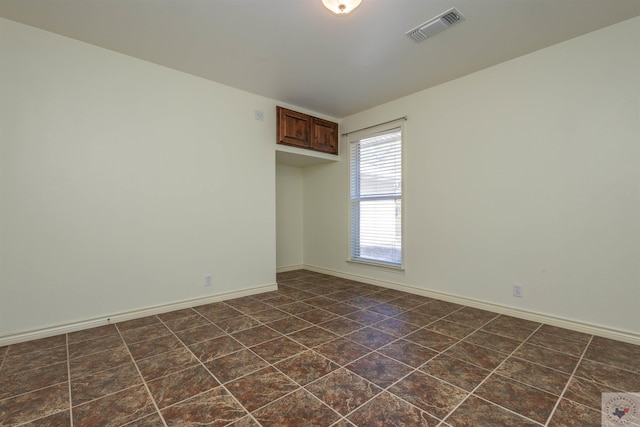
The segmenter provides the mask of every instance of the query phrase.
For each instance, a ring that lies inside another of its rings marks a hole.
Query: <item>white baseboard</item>
[[[305,268],[304,265],[300,264],[301,265],[295,265],[279,267],[276,268],[276,273],[280,273],[297,270],[303,269]]]
[[[456,295],[423,289],[397,283],[328,269],[311,265],[304,265],[304,269],[333,276],[361,282],[386,288],[394,289],[417,295],[424,296],[485,310],[514,317],[554,326],[633,344],[640,345],[640,335],[629,331],[616,330],[598,325],[581,322],[573,320],[505,306],[488,302],[468,298]]]
[[[223,293],[166,304],[148,307],[130,311],[117,313],[110,316],[84,320],[62,325],[56,325],[36,330],[22,332],[4,336],[0,336],[0,347],[23,342],[91,328],[124,321],[168,312],[231,299],[278,290],[277,284],[269,284],[236,291]]]

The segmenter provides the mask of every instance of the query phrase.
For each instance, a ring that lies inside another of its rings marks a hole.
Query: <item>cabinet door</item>
[[[311,144],[312,149],[332,154],[338,154],[338,124],[333,122],[317,118],[313,118],[312,123],[312,132],[313,132]]]
[[[310,148],[311,117],[307,115],[280,107],[277,107],[277,133],[278,143],[293,146],[306,148]]]

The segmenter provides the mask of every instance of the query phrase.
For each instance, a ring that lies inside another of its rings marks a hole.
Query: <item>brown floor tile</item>
[[[438,300],[434,300],[415,309],[415,311],[432,316],[440,318],[440,317],[444,317],[460,309],[464,308],[464,306],[457,304],[445,301]]]
[[[310,350],[273,365],[279,370],[302,386],[314,381],[322,377],[330,372],[339,368],[339,366],[314,351]]]
[[[241,312],[228,305],[221,302],[193,308],[198,312],[206,318],[212,322],[216,322],[235,317],[242,315]]]
[[[66,346],[66,338],[64,334],[55,336],[24,342],[8,346],[8,350],[7,357],[13,357],[39,351],[47,350],[57,346]]]
[[[553,350],[529,344],[524,344],[513,353],[513,356],[539,364],[547,366],[568,373],[572,373],[576,366],[579,360],[579,358],[563,353],[557,352]]]
[[[534,427],[539,425],[491,403],[473,396],[471,396],[461,405],[445,420],[447,424],[453,427],[501,427],[505,426],[514,427]]]
[[[164,322],[172,321],[177,319],[194,316],[196,313],[192,308],[184,308],[186,309],[177,310],[164,313],[156,315],[158,318]]]
[[[640,389],[640,374],[627,371],[609,365],[605,365],[595,362],[589,360],[583,359],[576,370],[575,376],[581,378],[596,382],[613,388],[619,390],[631,392],[635,392]]]
[[[498,317],[499,314],[479,309],[469,307],[465,307],[445,317],[446,320],[450,321],[474,328],[478,328],[488,323]]]
[[[500,352],[510,354],[523,342],[520,341],[494,334],[479,330],[471,335],[465,338],[464,341]]]
[[[70,367],[70,374],[72,379],[82,376],[117,367],[132,362],[131,356],[125,346],[121,346],[116,348],[97,353],[92,354],[88,356],[73,359],[69,361]]]
[[[410,323],[408,323],[396,318],[388,318],[372,325],[372,327],[395,337],[400,338],[414,332],[419,329],[419,327]]]
[[[183,330],[175,333],[178,337],[184,344],[188,346],[213,339],[221,337],[227,335],[221,329],[216,326],[212,324],[207,325]]]
[[[0,425],[5,426],[15,425],[51,415],[69,408],[68,384],[62,383],[50,387],[2,400],[0,400]]]
[[[227,426],[231,427],[260,427],[260,425],[250,416],[246,416]]]
[[[320,324],[319,326],[337,335],[343,336],[363,328],[364,326],[361,324],[352,320],[342,317]]]
[[[125,345],[119,334],[110,334],[103,337],[81,341],[69,345],[69,358],[73,359],[90,355],[96,353],[117,348]]]
[[[248,349],[244,349],[237,352],[226,355],[212,360],[206,363],[207,368],[222,382],[225,383],[265,367],[269,364]]]
[[[397,381],[413,370],[411,368],[392,359],[377,353],[372,353],[346,366],[346,368],[379,386],[385,388]]]
[[[284,305],[290,304],[296,302],[296,300],[285,295],[280,294],[276,291],[254,296],[256,298],[272,306],[277,307]]]
[[[232,353],[244,348],[243,345],[229,336],[224,336],[189,346],[189,348],[198,359],[204,363],[224,355]]]
[[[286,337],[281,337],[274,340],[252,347],[251,350],[270,363],[274,363],[293,356],[307,350],[304,346]]]
[[[333,372],[316,382],[305,387],[312,393],[342,415],[346,415],[356,409],[382,391],[379,387],[365,380],[347,369],[342,368]]]
[[[8,375],[10,374],[48,366],[56,363],[65,362],[67,359],[67,351],[66,346],[56,346],[48,349],[40,350],[14,356],[11,356],[11,347],[9,350],[3,361],[0,372],[0,375]]]
[[[293,316],[291,316],[272,322],[271,322],[266,325],[282,334],[287,334],[295,332],[313,326],[312,324],[303,320]]]
[[[163,323],[161,323],[151,325],[122,331],[122,336],[126,344],[130,345],[137,342],[143,341],[168,335],[172,333]]]
[[[73,408],[73,419],[74,427],[90,427],[99,426],[104,427],[119,426],[146,416],[153,413],[156,409],[144,386],[130,388],[119,392],[84,404]]]
[[[21,427],[71,427],[70,410],[65,411],[57,413],[25,424],[22,424]]]
[[[359,310],[359,308],[348,304],[340,303],[334,303],[334,304],[323,307],[326,310],[338,315],[343,316],[354,312]]]
[[[296,314],[296,316],[304,320],[313,324],[319,324],[331,320],[335,319],[335,314],[319,308],[315,308],[315,309]]]
[[[427,348],[405,340],[398,340],[378,349],[378,352],[399,361],[416,368],[420,366],[438,354],[436,352]]]
[[[389,304],[402,309],[406,311],[407,310],[411,310],[416,308],[428,302],[434,301],[433,299],[426,297],[422,297],[415,295],[408,296],[404,296],[400,298],[390,301]]]
[[[437,317],[425,314],[419,311],[423,305],[413,310],[407,311],[394,316],[394,318],[410,323],[419,327],[424,327],[433,323],[440,319]]]
[[[504,327],[522,329],[526,329],[532,331],[538,329],[541,325],[541,323],[536,322],[514,317],[505,315],[501,315],[490,322],[488,326],[500,326]],[[484,326],[483,329],[487,329]]]
[[[183,347],[183,343],[173,335],[166,335],[161,337],[135,343],[128,346],[129,349],[134,359],[139,360]]]
[[[386,392],[382,393],[347,417],[355,426],[413,426],[430,427],[438,425],[439,421],[428,414],[390,394]]]
[[[459,340],[425,329],[421,329],[405,337],[405,339],[437,351],[442,351],[455,344]]]
[[[374,350],[395,341],[397,338],[392,335],[387,334],[372,327],[366,327],[345,336],[345,338],[355,342],[356,343],[367,347]]]
[[[161,412],[168,426],[208,426],[221,427],[244,417],[248,414],[225,389],[220,386],[209,391],[161,410]]]
[[[288,335],[288,337],[296,341],[301,344],[311,348],[322,344],[337,338],[337,335],[316,326],[312,327],[298,331]]]
[[[268,367],[236,380],[229,382],[226,386],[229,391],[235,396],[242,405],[250,411],[253,411],[272,402],[277,399],[299,388],[299,386],[289,379],[283,374],[272,367]]]
[[[133,329],[160,324],[161,322],[159,318],[155,316],[146,317],[134,319],[127,321],[116,323],[117,328],[122,332]]]
[[[545,392],[497,375],[492,375],[473,393],[478,396],[513,411],[537,422],[541,423],[545,423],[556,403],[557,397]]]
[[[199,314],[194,311],[194,314],[186,317],[182,317],[170,320],[164,321],[165,325],[172,331],[176,333],[182,331],[199,327],[205,326],[210,326],[211,322]]]
[[[515,358],[508,358],[496,371],[496,373],[538,388],[558,396],[562,393],[570,377],[569,374],[565,374],[555,370]]]
[[[109,324],[98,327],[91,328],[70,333],[67,334],[68,340],[69,345],[77,343],[81,341],[100,338],[104,338],[111,335],[119,335],[115,324]]]
[[[600,427],[602,424],[602,416],[600,412],[562,398],[548,425],[550,427]]]
[[[296,315],[302,313],[314,310],[315,308],[314,306],[307,304],[303,302],[298,301],[293,303],[284,305],[278,307],[279,309],[288,313],[292,315]]]
[[[71,394],[73,407],[88,402],[142,383],[142,379],[132,362],[118,367],[75,378],[71,382]]]
[[[585,354],[585,358],[597,362],[613,366],[633,372],[640,373],[640,346],[599,337],[594,337]]]
[[[337,301],[323,296],[318,296],[305,300],[305,302],[317,308],[322,308],[326,307],[331,306],[337,303]]]
[[[592,339],[592,335],[554,326],[543,324],[538,331],[541,333],[552,335],[568,340],[574,341],[583,344],[587,344]]]
[[[254,412],[254,416],[260,423],[263,427],[296,427],[301,425],[301,420],[304,420],[304,425],[315,426],[329,426],[340,417],[337,414],[317,399],[304,390],[299,390],[291,394]]]
[[[260,325],[250,329],[235,333],[231,336],[243,344],[248,347],[254,346],[273,339],[278,338],[282,336],[282,334],[264,325]]]
[[[370,311],[390,317],[392,317],[404,312],[408,310],[397,307],[388,303],[383,303],[367,308]]]
[[[391,387],[388,391],[393,394],[409,402],[424,411],[440,419],[442,419],[457,405],[468,395],[468,392],[445,383],[435,378],[420,372],[414,372]]]
[[[248,329],[258,326],[260,322],[247,315],[243,315],[218,322],[216,324],[220,329],[229,334],[231,334]]]
[[[227,301],[225,302],[235,309],[245,314],[251,314],[263,311],[272,308],[268,305],[264,303],[254,299],[250,297],[244,297]]]
[[[255,313],[251,313],[251,317],[259,321],[259,322],[266,323],[282,319],[290,315],[284,311],[271,307],[269,309]]]
[[[483,326],[481,330],[516,340],[523,341],[530,337],[534,332],[534,330],[519,327],[509,326],[506,321],[499,322],[501,318],[497,319]]]
[[[372,350],[344,338],[338,338],[314,348],[314,350],[340,365],[344,365],[348,364],[370,352]]]
[[[373,293],[368,296],[359,296],[349,299],[347,303],[360,309],[367,309],[374,306],[378,305],[381,301],[372,297]]]
[[[124,427],[166,427],[160,415],[156,412],[156,413],[139,419],[123,426]]]
[[[355,427],[355,425],[344,419],[343,419],[331,425],[331,427]]]
[[[0,376],[0,401],[6,398],[44,388],[60,383],[66,383],[67,379],[67,363],[62,362],[34,369]]]
[[[219,384],[207,370],[200,365],[197,365],[186,369],[146,383],[159,409],[161,409],[192,397],[219,386]]]
[[[491,371],[479,367],[444,355],[439,355],[420,368],[420,370],[426,373],[450,383],[467,391],[471,391],[489,375]]]
[[[150,381],[157,378],[177,372],[193,365],[197,364],[197,359],[186,349],[179,349],[148,358],[137,362],[138,368],[146,381]]]
[[[496,368],[507,356],[506,354],[497,352],[489,349],[465,342],[461,342],[448,349],[444,354],[489,370]]]
[[[581,343],[569,340],[557,335],[551,335],[536,331],[527,341],[527,343],[536,345],[571,355],[576,357],[580,357],[586,347],[587,343]]]
[[[589,407],[596,410],[601,410],[602,404],[602,393],[609,392],[617,392],[621,391],[613,388],[577,377],[573,377],[571,380],[563,397],[572,401]]]
[[[366,310],[360,310],[349,314],[344,317],[355,321],[366,326],[372,325],[384,320],[388,317],[383,315]]]
[[[444,319],[432,323],[424,328],[456,339],[461,339],[474,332],[475,328],[465,326],[459,323],[455,323]]]

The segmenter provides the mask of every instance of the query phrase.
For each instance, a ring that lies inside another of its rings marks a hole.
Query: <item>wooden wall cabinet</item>
[[[277,107],[277,143],[302,148],[318,151],[331,154],[338,154],[338,124],[330,121],[318,118],[301,113],[281,107]]]

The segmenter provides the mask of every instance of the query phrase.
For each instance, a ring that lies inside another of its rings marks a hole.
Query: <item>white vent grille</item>
[[[464,16],[455,8],[453,8],[408,31],[406,34],[417,42],[420,42],[439,33],[456,24],[465,20]]]

